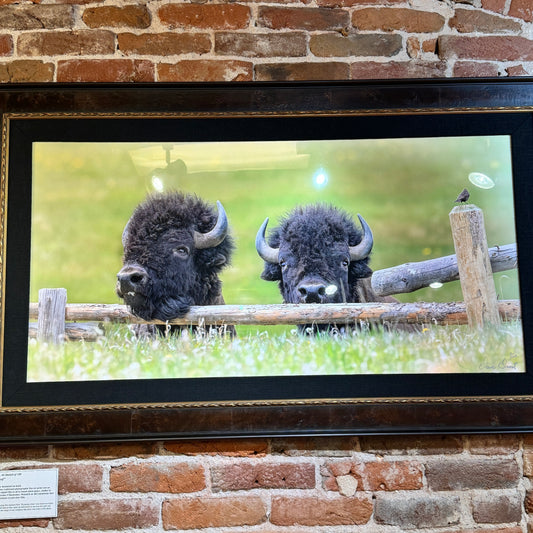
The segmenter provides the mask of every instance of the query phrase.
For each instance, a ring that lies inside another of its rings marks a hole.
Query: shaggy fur
[[[126,288],[118,281],[117,293],[130,308],[132,313],[145,320],[168,320],[185,315],[192,305],[210,305],[223,303],[219,273],[229,263],[234,246],[232,238],[228,235],[218,246],[206,249],[195,249],[193,235],[194,231],[205,233],[211,230],[217,219],[217,210],[196,196],[175,192],[151,195],[135,209],[129,222],[124,251],[122,272],[128,269],[144,271],[148,274],[131,289]]]
[[[372,272],[368,265],[369,258],[355,262],[349,262],[349,254],[348,247],[356,245],[361,241],[362,233],[356,226],[349,214],[335,207],[318,204],[296,208],[283,219],[278,227],[273,229],[268,240],[270,246],[280,249],[280,260],[286,265],[282,268],[279,264],[265,263],[262,278],[269,281],[277,281],[285,303],[303,303],[297,288],[305,280],[321,282],[328,286],[337,286],[336,292],[325,296],[323,303],[360,302],[358,287],[360,279],[371,276]],[[349,265],[343,264],[348,259]]]
[[[274,228],[267,239],[270,246],[279,249],[279,264],[265,262],[261,277],[268,281],[278,281],[279,288],[285,303],[339,303],[343,302],[354,303],[364,301],[361,296],[362,280],[371,276],[372,272],[368,264],[369,258],[350,263],[349,246],[355,246],[361,241],[362,231],[358,228],[349,214],[335,207],[317,204],[297,208],[284,217],[278,227]],[[307,283],[323,284],[327,289],[326,293],[311,302],[302,295],[298,288]],[[329,329],[332,324],[313,329]]]

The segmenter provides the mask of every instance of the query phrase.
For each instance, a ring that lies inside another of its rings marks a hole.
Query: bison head
[[[117,274],[116,293],[130,308],[132,313],[145,320],[168,320],[185,315],[191,305],[209,305],[222,303],[221,284],[218,275],[222,268],[229,263],[233,247],[232,239],[227,233],[227,218],[222,205],[218,203],[218,212],[198,197],[177,192],[151,195],[135,209],[123,232],[122,239],[124,250],[123,267]]]
[[[369,255],[373,245],[372,231],[362,217],[358,214],[363,230],[359,230],[348,214],[334,207],[319,204],[297,208],[287,215],[272,232],[268,244],[265,235],[268,218],[264,221],[256,237],[256,250],[265,263],[261,277],[267,281],[279,281],[279,287],[285,303],[326,303],[359,302],[358,281],[371,275],[371,271],[368,265]]]

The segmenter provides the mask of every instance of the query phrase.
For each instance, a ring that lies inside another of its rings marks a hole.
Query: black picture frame
[[[270,436],[472,432],[521,432],[533,430],[533,347],[532,342],[533,282],[528,270],[533,256],[532,189],[530,170],[533,166],[533,79],[420,80],[337,82],[168,84],[25,84],[0,86],[0,112],[2,121],[0,259],[1,269],[1,368],[0,443]],[[30,270],[32,143],[40,140],[119,141],[162,141],[179,138],[185,140],[257,140],[314,139],[318,130],[323,138],[381,138],[385,135],[412,137],[467,135],[509,135],[511,140],[515,213],[526,372],[508,373],[283,376],[146,380],[27,383],[26,378],[27,335]],[[175,126],[186,120],[187,129]]]

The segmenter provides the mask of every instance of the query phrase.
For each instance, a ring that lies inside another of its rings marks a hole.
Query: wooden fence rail
[[[418,303],[369,303],[347,304],[294,304],[193,306],[185,316],[168,321],[155,321],[147,322],[132,315],[124,305],[93,304],[66,304],[65,317],[67,321],[89,321],[127,323],[144,323],[182,325],[221,325],[225,324],[248,325],[287,325],[312,323],[349,322],[362,321],[376,323],[380,322],[397,323],[430,323],[441,325],[467,324],[467,320],[464,302],[438,303],[416,302]],[[520,307],[519,300],[503,300],[498,302],[498,311],[503,320],[514,320],[520,318]],[[30,304],[30,318],[38,318],[38,304]]]
[[[487,249],[482,211],[474,205],[453,207],[450,216],[456,254],[423,262],[406,264],[374,272],[371,282],[373,290],[380,296],[410,292],[426,286],[435,281],[444,282],[460,279],[465,302],[439,303],[417,302],[413,303],[305,304],[252,305],[220,305],[192,307],[184,317],[166,322],[151,321],[152,324],[224,326],[229,325],[284,325],[332,323],[343,324],[354,324],[358,322],[389,324],[422,324],[482,326],[521,318],[519,300],[497,301],[492,273],[517,268],[516,243]],[[81,321],[147,323],[131,315],[125,305],[91,304],[66,304],[66,289],[40,289],[39,304],[30,304],[30,319],[38,319],[38,329],[30,324],[30,335],[52,342],[61,342],[64,337],[93,339],[96,325],[91,326],[90,333],[81,325],[64,322]]]
[[[380,296],[386,296],[403,293],[409,293],[426,287],[435,282],[444,283],[459,280],[459,272],[456,254],[450,255],[424,261],[407,263],[385,269],[375,271],[372,276],[372,289]],[[515,243],[493,247],[488,250],[492,272],[501,272],[517,268],[517,247]]]

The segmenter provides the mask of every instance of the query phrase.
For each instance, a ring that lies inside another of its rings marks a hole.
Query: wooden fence
[[[379,302],[348,304],[217,305],[192,307],[185,316],[168,322],[152,321],[151,324],[223,326],[229,324],[240,325],[269,325],[323,323],[354,324],[358,322],[373,324],[422,324],[482,326],[488,322],[493,324],[521,318],[519,300],[497,301],[492,273],[517,268],[516,244],[487,248],[482,213],[477,207],[468,205],[455,207],[450,214],[456,254],[422,262],[406,264],[374,272],[371,282],[372,288],[378,296],[410,292],[437,282],[443,283],[460,279],[464,301],[449,303],[391,303]],[[37,324],[30,324],[30,335],[50,342],[61,342],[64,338],[94,340],[101,332],[98,322],[148,323],[129,314],[126,305],[88,304],[67,304],[66,289],[40,289],[38,304],[30,303],[30,320],[37,320]],[[79,322],[92,322],[88,326]]]

